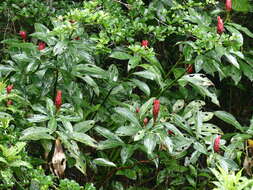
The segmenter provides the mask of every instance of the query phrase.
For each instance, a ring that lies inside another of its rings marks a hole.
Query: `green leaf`
[[[128,159],[133,155],[135,148],[133,145],[127,145],[122,148],[120,153],[122,164],[125,164]]]
[[[49,109],[50,116],[54,116],[55,110],[56,110],[54,102],[49,98],[46,98],[46,106],[48,111]]]
[[[101,166],[116,167],[116,165],[114,163],[107,160],[103,158],[96,158],[98,159],[94,159],[93,162],[97,165]]]
[[[233,0],[232,7],[234,10],[244,12],[248,12],[250,8],[249,0]]]
[[[37,114],[36,115],[32,115],[34,116],[28,118],[27,120],[30,122],[34,123],[38,122],[42,122],[46,121],[50,119],[47,115]]]
[[[136,79],[132,79],[131,81],[141,90],[148,96],[150,95],[150,90],[149,86],[145,83],[141,81]]]
[[[129,59],[128,66],[128,70],[129,72],[132,68],[133,69],[137,66],[138,66],[141,60],[141,57],[136,55],[134,56]]]
[[[13,167],[19,167],[23,166],[28,168],[32,168],[32,165],[30,163],[20,160],[18,160],[13,162],[8,166]]]
[[[50,31],[49,30],[45,25],[39,23],[35,23],[34,26],[36,32],[42,32],[46,33]]]
[[[80,76],[77,76],[80,78],[86,82],[86,83],[92,87],[93,87],[93,89],[96,95],[99,96],[99,88],[97,84],[90,76],[86,75],[84,77]]]
[[[58,41],[53,50],[54,56],[62,54],[67,48],[67,46],[65,42],[59,41]]]
[[[122,126],[118,128],[115,133],[116,134],[119,136],[132,136],[136,134],[141,128],[132,126]]]
[[[143,104],[140,108],[140,110],[139,114],[141,119],[143,119],[147,111],[151,108],[152,108],[153,102],[155,99],[156,98],[151,98]]]
[[[2,157],[0,157],[0,162],[7,164],[9,163]]]
[[[134,113],[129,110],[125,108],[124,108],[119,107],[115,108],[115,111],[119,114],[124,118],[129,121],[138,126],[140,126],[139,122]]]
[[[117,140],[112,139],[108,139],[104,141],[100,141],[98,145],[97,150],[102,150],[109,149],[124,145],[124,143]]]
[[[151,133],[149,134],[145,137],[144,138],[144,146],[146,147],[147,151],[148,154],[152,154],[152,153],[156,146],[156,135]]]
[[[28,128],[23,131],[22,132],[22,136],[21,134],[20,140],[35,140],[46,139],[50,139],[54,140],[54,137],[48,134],[52,133],[51,132],[51,130],[47,128],[43,127],[32,127]]]
[[[215,116],[229,124],[233,125],[236,128],[242,132],[244,131],[243,127],[241,125],[234,117],[234,116],[229,113],[228,113],[224,111],[216,111],[214,112]]]
[[[234,55],[228,54],[226,53],[225,55],[229,62],[235,66],[236,68],[240,69],[239,63],[237,61],[236,57],[232,56]]]
[[[227,23],[230,25],[234,27],[238,30],[242,31],[243,32],[250,37],[253,38],[253,33],[247,28],[235,23]]]
[[[109,57],[121,60],[127,60],[131,58],[132,56],[126,53],[118,51],[116,51],[112,53]]]
[[[73,132],[71,136],[72,136],[72,139],[87,145],[95,148],[97,147],[97,143],[96,140],[95,140],[89,136],[83,133],[75,132]]]
[[[125,176],[130,179],[135,180],[137,179],[137,175],[135,170],[131,169],[126,169],[122,170],[118,170],[116,173],[116,175],[121,175]]]
[[[150,80],[154,80],[158,77],[155,76],[157,75],[150,71],[138,71],[140,72],[136,72],[132,74],[148,79]]]
[[[57,122],[55,118],[53,117],[52,119],[51,117],[48,123],[48,129],[52,130],[51,131],[51,135],[55,130],[56,132],[57,126]]]
[[[101,127],[95,127],[94,129],[101,135],[105,137],[106,138],[116,140],[122,143],[124,142],[116,135],[109,130],[105,128]]]
[[[185,103],[183,99],[179,99],[181,100],[177,100],[173,106],[172,109],[173,112],[176,113],[178,112],[184,107]]]
[[[74,131],[78,132],[82,132],[84,133],[88,131],[95,125],[95,121],[93,120],[85,120],[87,121],[83,121],[75,124],[73,128],[74,128]]]

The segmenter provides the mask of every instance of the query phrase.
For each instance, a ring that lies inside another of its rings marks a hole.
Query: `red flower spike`
[[[136,109],[136,113],[139,113],[140,112],[140,108],[138,106]]]
[[[226,0],[226,4],[225,5],[226,11],[230,12],[232,9],[232,0]]]
[[[12,89],[13,89],[13,85],[8,85],[6,88],[7,94],[11,93]]]
[[[187,73],[189,74],[193,73],[194,69],[194,68],[193,64],[189,64],[186,69]]]
[[[158,100],[154,100],[153,105],[153,118],[155,123],[156,121],[156,120],[158,116],[160,108],[160,101]]]
[[[217,18],[218,23],[217,24],[217,32],[218,34],[222,34],[224,31],[224,26],[223,21],[219,15]]]
[[[147,125],[149,121],[148,118],[144,118],[143,122],[144,124],[145,127]]]
[[[12,100],[8,100],[6,104],[8,106],[12,105],[13,104]]]
[[[214,145],[213,146],[214,152],[217,152],[218,153],[220,149],[220,142],[221,136],[220,135],[216,137],[214,141]]]
[[[149,43],[148,40],[142,40],[141,45],[142,47],[147,48]]]
[[[57,109],[58,110],[59,110],[62,104],[62,91],[61,90],[57,90],[57,94],[55,100],[55,105]]]
[[[44,49],[45,49],[46,45],[44,42],[39,42],[38,47],[39,52],[40,51]]]
[[[25,31],[20,31],[19,34],[24,41],[27,37],[27,35]]]

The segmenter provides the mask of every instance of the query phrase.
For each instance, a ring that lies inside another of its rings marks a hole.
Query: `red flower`
[[[225,3],[226,11],[230,12],[232,9],[232,0],[226,0],[226,5]]]
[[[45,49],[46,45],[44,42],[39,42],[38,46],[38,50],[40,50],[40,51],[44,49]]]
[[[218,23],[217,24],[217,32],[218,34],[222,34],[224,31],[224,26],[223,21],[220,17],[219,15],[217,18]]]
[[[220,142],[221,136],[220,135],[216,137],[214,141],[214,145],[213,146],[214,152],[217,152],[218,153],[220,149]]]
[[[189,74],[193,73],[194,68],[193,64],[189,64],[186,69],[187,73]]]
[[[140,112],[140,108],[138,106],[136,109],[136,113],[139,113]]]
[[[148,47],[149,42],[147,41],[149,40],[142,40],[141,45],[141,46],[145,48]]]
[[[59,110],[62,104],[62,91],[61,90],[57,90],[57,94],[55,100],[55,105],[57,109],[58,110]]]
[[[20,31],[19,34],[24,41],[27,37],[27,35],[25,31]]]
[[[12,100],[8,100],[7,102],[7,106],[9,106],[13,104]]]
[[[149,121],[148,118],[144,118],[143,122],[144,124],[145,127],[147,125]]]
[[[12,91],[13,87],[13,85],[8,85],[6,88],[7,94],[8,94]]]
[[[153,105],[153,115],[154,121],[155,123],[158,116],[160,108],[160,101],[158,100],[154,100]]]

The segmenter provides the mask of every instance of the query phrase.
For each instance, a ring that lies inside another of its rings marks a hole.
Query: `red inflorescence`
[[[27,35],[25,31],[20,31],[19,34],[24,41],[27,37]]]
[[[224,26],[223,21],[219,15],[217,18],[218,23],[217,24],[217,32],[218,34],[222,34],[224,31]]]
[[[141,45],[141,46],[145,48],[148,47],[149,42],[147,41],[149,40],[142,40]]]
[[[8,85],[6,88],[7,94],[11,93],[12,89],[13,89],[13,85]]]
[[[39,42],[38,46],[38,50],[40,50],[40,51],[44,49],[45,49],[46,45],[44,42]]]
[[[232,0],[226,0],[226,5],[225,3],[226,11],[230,12],[232,9]]]
[[[58,90],[57,93],[55,100],[55,105],[57,109],[58,110],[59,110],[62,104],[62,91],[60,90]]]
[[[214,141],[214,147],[213,145],[214,152],[217,152],[218,153],[220,149],[220,142],[221,136],[220,135],[216,137]]]
[[[154,100],[153,105],[153,115],[154,121],[155,123],[158,116],[160,108],[160,101],[158,100]]]

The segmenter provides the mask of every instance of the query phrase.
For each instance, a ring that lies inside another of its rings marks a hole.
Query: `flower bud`
[[[220,142],[221,136],[220,135],[216,137],[214,141],[214,145],[213,146],[214,152],[217,152],[218,153],[220,149]]]
[[[20,31],[19,34],[24,41],[27,37],[27,35],[25,31]]]
[[[143,122],[144,124],[145,127],[147,125],[149,121],[148,118],[144,118]]]
[[[8,85],[6,88],[7,94],[11,93],[12,89],[13,89],[13,85]]]
[[[154,100],[153,105],[153,118],[155,123],[156,121],[156,120],[158,116],[160,108],[160,101],[158,100]]]
[[[189,64],[186,69],[187,73],[189,74],[193,73],[194,68],[193,64]]]
[[[6,104],[8,106],[12,105],[13,104],[12,100],[8,100]]]
[[[138,106],[136,109],[136,113],[139,113],[140,112],[140,108]]]
[[[57,109],[58,110],[59,110],[62,104],[62,91],[61,90],[57,90],[57,94],[55,100],[55,105]]]
[[[220,17],[219,15],[217,18],[218,23],[217,24],[217,32],[218,34],[222,34],[224,31],[224,26],[223,21]]]
[[[44,49],[45,49],[46,45],[44,42],[39,42],[38,46],[38,50],[40,50],[40,51]]]
[[[230,12],[232,9],[232,0],[226,0],[226,4],[225,5],[226,11]]]
[[[168,129],[168,134],[171,135],[175,135],[173,131],[169,130]]]
[[[145,48],[148,47],[149,42],[147,41],[149,40],[142,40],[141,45],[141,46]]]

